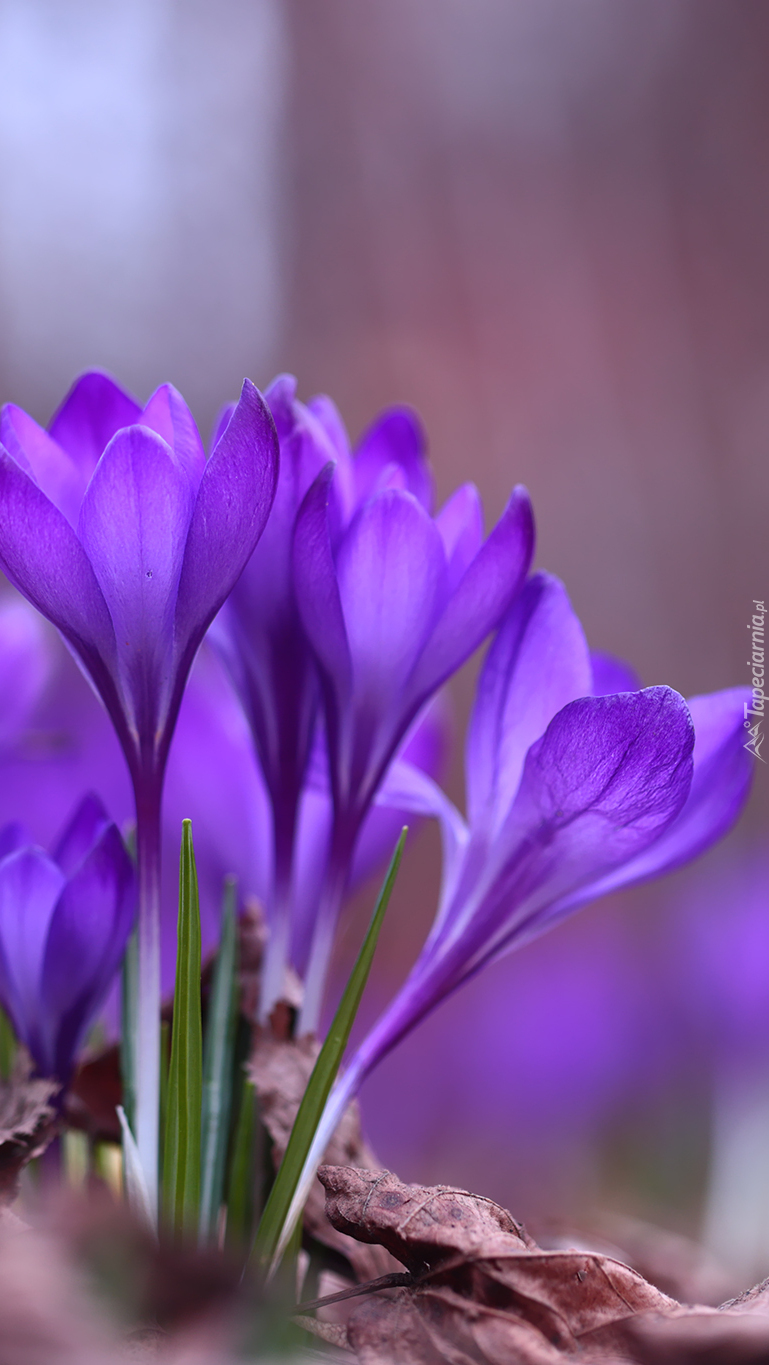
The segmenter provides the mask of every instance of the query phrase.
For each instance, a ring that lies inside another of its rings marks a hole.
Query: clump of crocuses
[[[545,573],[531,574],[535,531],[528,494],[517,487],[496,526],[484,537],[481,501],[473,485],[462,487],[437,512],[424,434],[416,416],[405,407],[385,411],[353,447],[330,399],[297,400],[294,381],[283,375],[261,396],[249,381],[218,422],[208,459],[188,407],[169,385],[142,406],[105,376],[91,373],[77,383],[46,431],[13,406],[0,417],[0,564],[13,584],[61,631],[100,694],[123,750],[134,789],[138,847],[139,961],[136,1134],[149,1207],[156,1203],[159,1046],[161,800],[169,751],[192,662],[218,611],[210,639],[224,661],[248,726],[231,727],[212,750],[204,710],[185,734],[185,771],[194,774],[198,818],[229,768],[252,764],[250,845],[237,855],[256,866],[269,927],[260,1012],[264,1022],[284,993],[289,966],[305,986],[297,1031],[317,1030],[340,905],[363,871],[385,856],[402,817],[438,819],[445,843],[442,889],[433,928],[405,984],[357,1051],[334,1092],[306,1167],[305,1184],[342,1109],[374,1065],[461,983],[599,895],[672,869],[709,846],[734,822],[748,791],[750,763],[741,743],[745,688],[685,700],[668,686],[641,688],[628,666],[590,651],[562,584]],[[132,913],[131,873],[116,831],[92,802],[72,825],[94,835],[76,868],[29,849],[11,851],[0,867],[9,884],[2,968],[7,1009],[40,1068],[66,1080],[85,1029],[118,965]],[[441,720],[435,697],[449,677],[491,636],[467,735],[465,815],[455,808],[438,785]],[[85,950],[77,997],[49,984],[94,918],[98,884],[109,903]],[[22,633],[14,646],[29,674],[30,695],[45,684],[34,667],[34,642]],[[17,934],[24,878],[37,888],[26,931]]]

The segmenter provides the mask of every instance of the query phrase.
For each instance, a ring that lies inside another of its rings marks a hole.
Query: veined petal
[[[179,392],[170,384],[164,384],[155,391],[137,421],[157,434],[169,445],[179,463],[187,475],[193,495],[197,492],[205,468],[206,456],[196,423],[187,405]]]
[[[139,728],[155,727],[172,683],[171,668],[174,610],[193,502],[188,480],[175,461],[166,443],[146,428],[137,425],[119,432],[109,445],[94,473],[81,509],[79,534],[107,603],[114,624],[125,695]]]
[[[435,522],[444,544],[449,574],[449,591],[453,592],[480,549],[483,539],[483,511],[479,494],[475,485],[469,483],[462,486],[449,498],[435,518]]]
[[[245,380],[237,408],[206,465],[192,513],[180,580],[175,627],[181,673],[185,676],[203,634],[241,574],[263,530],[274,498],[278,469],[278,445],[274,424],[262,397],[250,381]]]
[[[641,690],[641,683],[634,669],[623,660],[602,652],[592,651],[591,658],[593,677],[592,694],[596,696],[624,692],[632,692]]]
[[[293,569],[297,604],[304,628],[323,669],[332,682],[339,704],[343,704],[350,693],[352,665],[329,533],[328,506],[334,468],[329,464],[312,484],[297,515],[293,541]]]
[[[47,1071],[66,1081],[82,1032],[102,1003],[120,963],[135,915],[135,881],[133,867],[115,826],[110,824],[61,892],[52,916],[41,973],[41,999],[45,1002],[47,1027],[44,1034],[48,1059]]]
[[[80,803],[61,836],[53,854],[53,859],[67,877],[71,876],[95,844],[110,822],[107,812],[100,798],[94,793],[88,793]]]
[[[417,414],[410,409],[394,407],[380,414],[364,434],[357,446],[354,458],[354,465],[356,500],[359,506],[381,489],[388,486],[387,471],[394,465],[403,471],[404,486],[429,513],[432,509],[434,498],[433,478],[427,461],[427,443],[425,434]]]
[[[9,855],[0,864],[0,997],[11,1016],[21,1038],[34,1051],[34,1045],[39,1036],[42,968],[52,916],[65,882],[63,873],[41,849],[27,847]]]
[[[752,780],[754,759],[744,749],[743,709],[751,694],[747,688],[733,688],[689,699],[688,704],[694,725],[693,779],[687,799],[678,816],[651,845],[634,858],[583,888],[577,897],[570,898],[564,909],[569,910],[605,894],[669,872],[698,855],[718,840],[733,825],[747,798]]]
[[[516,488],[505,512],[468,568],[438,621],[431,640],[410,684],[410,691],[416,701],[426,698],[470,656],[499,621],[526,578],[534,551],[534,523],[529,497],[524,489]]]
[[[38,486],[67,519],[71,525],[76,526],[80,504],[86,488],[86,479],[82,471],[70,457],[45,430],[20,408],[7,403],[0,413],[0,443],[22,468],[30,472]]]
[[[74,384],[49,425],[50,434],[74,461],[84,476],[84,486],[88,482],[105,448],[117,431],[138,422],[141,410],[140,404],[107,374],[99,371],[91,371],[81,376]]]
[[[62,514],[19,466],[0,448],[0,503],[3,513],[0,529],[0,564],[9,579],[29,601],[61,631],[83,660],[101,691],[106,685],[105,669],[114,670],[116,663],[116,645],[113,626],[104,598],[83,546]]]
[[[528,753],[517,798],[496,840],[474,896],[457,909],[454,937],[461,926],[484,961],[512,942],[535,921],[539,930],[551,922],[557,904],[591,881],[635,857],[660,837],[682,808],[691,787],[694,731],[685,701],[669,687],[652,687],[637,693],[575,700],[562,709]]]
[[[468,732],[466,760],[468,815],[472,828],[486,827],[491,835],[506,814],[517,791],[529,747],[541,736],[557,712],[576,698],[591,695],[592,675],[589,654],[583,631],[560,580],[540,572],[529,579],[507,613],[484,661]]]
[[[376,496],[359,511],[342,543],[337,562],[339,592],[352,661],[354,694],[361,704],[375,708],[381,716],[389,712],[414,667],[445,602],[446,572],[442,542],[433,522],[413,496],[399,491],[387,491]]]

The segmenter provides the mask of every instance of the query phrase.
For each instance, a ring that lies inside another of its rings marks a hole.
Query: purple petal
[[[420,700],[427,697],[470,656],[499,621],[525,580],[534,550],[534,523],[529,497],[524,489],[516,488],[504,514],[470,565],[448,603],[410,686],[413,697]]]
[[[295,376],[288,374],[279,374],[265,391],[264,398],[269,408],[275,424],[278,437],[281,442],[291,435],[296,423],[296,394],[297,382]]]
[[[0,503],[4,510],[0,525],[0,564],[9,579],[30,602],[57,627],[80,655],[105,698],[109,690],[106,668],[115,668],[116,646],[113,625],[102,593],[82,545],[62,514],[7,454],[0,447]]]
[[[240,575],[262,533],[274,498],[278,469],[278,446],[275,428],[264,400],[250,381],[246,380],[235,412],[206,465],[193,510],[181,574],[176,615],[176,639],[184,677],[204,633]]]
[[[17,599],[5,601],[0,608],[0,747],[5,747],[17,741],[27,725],[51,675],[53,660],[47,630],[40,618],[25,602]]]
[[[298,513],[293,540],[294,581],[298,607],[304,628],[321,665],[332,681],[341,703],[347,697],[351,684],[351,660],[330,538],[328,510],[333,467],[328,465],[311,486]]]
[[[735,688],[689,699],[688,704],[694,725],[695,738],[693,779],[687,799],[679,815],[657,840],[635,858],[584,888],[574,905],[671,871],[694,858],[718,840],[733,824],[747,799],[753,775],[754,761],[744,748],[743,708],[750,695],[749,689]]]
[[[76,525],[80,504],[86,488],[86,477],[65,451],[52,439],[50,435],[20,408],[7,403],[0,414],[0,442],[21,468],[31,473],[37,485],[63,514],[72,526]]]
[[[135,426],[117,433],[99,462],[82,505],[79,526],[79,537],[88,555],[110,611],[116,634],[124,690],[134,709],[134,720],[141,731],[155,724],[171,683],[171,653],[173,645],[173,622],[177,591],[193,505],[189,483],[165,442],[145,427]]]
[[[135,880],[132,864],[114,825],[110,825],[63,889],[51,919],[41,978],[47,1026],[44,1033],[48,1054],[47,1072],[66,1080],[82,1033],[102,1003],[120,963],[135,915]]]
[[[455,491],[435,518],[435,522],[443,541],[449,572],[449,591],[453,592],[479,550],[483,540],[483,512],[478,489],[472,484],[466,484]]]
[[[75,383],[49,425],[50,435],[72,458],[84,476],[85,482],[89,480],[103,451],[117,431],[138,421],[141,410],[140,404],[108,375],[97,370],[82,375]]]
[[[591,657],[593,678],[592,693],[597,696],[623,692],[633,692],[641,690],[641,684],[637,674],[628,663],[609,654],[593,651]]]
[[[155,432],[169,445],[179,463],[187,475],[193,495],[197,492],[205,468],[206,456],[196,423],[187,405],[179,392],[171,384],[164,384],[153,394],[138,420],[140,424]]]
[[[350,448],[346,429],[338,409],[331,398],[325,395],[317,395],[309,400],[307,407],[322,428],[330,442],[334,452],[335,459],[340,463],[350,463]]]
[[[95,793],[88,793],[80,803],[61,836],[53,854],[53,858],[66,877],[70,877],[91,850],[110,822],[109,817],[102,801]]]
[[[11,1017],[19,1036],[34,1053],[39,1045],[42,1001],[41,990],[42,968],[50,924],[65,880],[61,871],[40,848],[23,848],[4,859],[0,865],[0,998]]]
[[[415,665],[445,602],[446,569],[442,542],[432,520],[412,495],[397,491],[385,491],[368,502],[354,520],[340,548],[337,564],[339,589],[353,669],[355,695],[381,714],[391,710]]]
[[[430,513],[434,499],[434,486],[426,455],[426,436],[416,413],[407,408],[391,408],[382,413],[366,431],[358,444],[354,458],[356,500],[360,506],[378,491],[390,485],[388,475],[393,466],[401,470],[405,489],[413,494],[425,509]]]
[[[694,731],[685,701],[669,687],[652,687],[639,692],[576,700],[561,710],[528,753],[518,796],[496,841],[485,875],[487,909],[482,919],[497,920],[492,937],[508,945],[535,917],[538,931],[553,920],[557,902],[604,874],[636,857],[660,837],[681,810],[691,787]],[[483,933],[480,920],[473,933]]]
[[[482,824],[492,830],[503,818],[517,792],[527,751],[565,704],[590,694],[592,678],[589,655],[583,631],[560,581],[541,572],[529,580],[511,606],[486,657],[480,677],[468,734],[466,757],[468,817],[474,829]]]

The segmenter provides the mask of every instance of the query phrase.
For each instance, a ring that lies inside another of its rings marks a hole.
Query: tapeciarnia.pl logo
[[[747,627],[751,634],[751,657],[747,662],[752,671],[751,685],[752,689],[752,701],[744,703],[744,725],[750,736],[743,746],[757,758],[765,762],[759,750],[765,737],[761,729],[764,717],[765,699],[764,685],[765,677],[765,637],[764,626],[766,610],[764,601],[753,600],[754,613]]]

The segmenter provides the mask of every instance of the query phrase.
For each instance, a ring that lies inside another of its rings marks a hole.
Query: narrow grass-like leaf
[[[255,1183],[256,1173],[255,1146],[257,1115],[257,1105],[255,1088],[252,1082],[246,1079],[242,1085],[238,1117],[234,1137],[230,1169],[227,1208],[226,1242],[235,1249],[247,1249],[252,1236],[255,1200]]]
[[[179,903],[177,959],[164,1143],[163,1204],[167,1225],[177,1237],[197,1237],[199,1216],[201,1145],[202,1062],[202,1036],[200,982],[201,976],[201,944],[198,890],[190,820],[183,821],[180,860]]]
[[[128,1202],[133,1212],[156,1234],[157,1230],[156,1219],[151,1198],[147,1186],[137,1146],[122,1106],[117,1106],[116,1110],[121,1127],[123,1151],[123,1176]]]
[[[121,981],[121,1028],[120,1055],[123,1107],[127,1120],[132,1129],[135,1121],[136,1072],[135,1065],[135,1047],[137,1016],[138,978],[138,926],[135,926],[128,940],[122,964]]]
[[[294,1124],[285,1153],[257,1230],[254,1253],[260,1264],[274,1268],[279,1246],[286,1246],[294,1227],[286,1225],[294,1194],[327,1100],[338,1071],[368,977],[382,924],[400,863],[407,833],[405,826],[393,854],[367,933],[331,1026],[311,1075]]]
[[[8,1081],[12,1073],[17,1049],[17,1042],[11,1022],[4,1010],[0,1009],[0,1079]]]
[[[225,880],[220,943],[214,969],[206,1025],[203,1059],[202,1138],[200,1216],[200,1239],[203,1243],[215,1237],[223,1196],[232,1100],[233,1057],[237,1008],[237,978],[236,882],[232,877]]]

